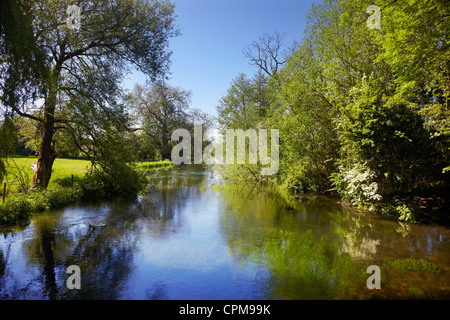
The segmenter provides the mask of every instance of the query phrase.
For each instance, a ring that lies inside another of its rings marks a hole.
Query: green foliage
[[[394,201],[389,202],[385,202],[377,203],[373,206],[376,208],[376,211],[391,219],[406,222],[410,222],[412,223],[417,222],[418,214],[416,209],[412,208],[410,204],[400,204]]]
[[[397,102],[393,100],[386,101],[380,100],[374,101],[364,94],[357,103],[348,105],[343,109],[342,116],[339,120],[339,129],[343,155],[342,163],[347,163],[347,166],[353,166],[352,162],[364,161],[373,174],[372,181],[377,183],[380,196],[390,196],[394,194],[402,194],[415,191],[431,178],[432,174],[439,174],[435,170],[430,156],[435,153],[428,140],[429,136],[424,127],[423,120],[416,105],[401,101]]]
[[[140,130],[133,134],[131,142],[139,160],[154,160],[158,159],[165,160],[171,158],[171,151],[176,142],[171,141],[172,133],[177,129],[185,129],[189,131],[193,137],[194,131],[194,123],[198,123],[202,124],[203,133],[212,126],[213,120],[209,115],[198,109],[190,109],[189,104],[190,102],[191,92],[174,87],[162,82],[163,83],[155,83],[150,86],[143,87],[136,84],[132,94],[128,95],[126,101],[130,109],[134,111],[136,121],[142,124]]]
[[[0,205],[0,224],[14,224],[28,219],[32,213],[41,212],[47,209],[55,209],[79,202],[94,201],[109,199],[116,196],[131,197],[136,195],[144,186],[147,181],[143,175],[135,171],[130,170],[128,179],[119,181],[123,184],[118,185],[117,181],[112,180],[110,176],[100,171],[95,171],[87,174],[70,188],[52,188],[34,191],[24,195],[18,195],[9,197],[5,203]]]
[[[383,49],[377,60],[389,63],[396,75],[394,81],[397,86],[396,94],[411,99],[424,101],[424,93],[427,92],[428,103],[432,101],[437,104],[446,103],[446,109],[449,109],[448,98],[450,94],[449,79],[450,43],[448,37],[449,16],[448,11],[448,2],[442,1],[426,0],[422,1],[404,0],[393,2],[389,0],[376,1],[382,10],[382,30],[377,37],[377,42]]]
[[[32,213],[36,213],[41,212],[47,209],[57,209],[77,202],[81,200],[76,189],[68,188],[70,189],[62,189],[42,190],[31,192],[25,195],[19,195],[8,197],[7,201],[3,204],[0,204],[0,225],[3,224],[8,225],[20,223],[25,221],[30,217]]]
[[[284,66],[266,82],[269,106],[263,119],[259,119],[267,128],[280,129],[280,162],[278,174],[270,180],[292,192],[324,193],[333,192],[354,205],[367,206],[390,217],[403,221],[417,221],[426,210],[427,217],[445,217],[450,187],[449,75],[448,6],[444,1],[381,0],[376,3],[381,9],[381,30],[366,27],[368,2],[361,0],[324,0],[318,4],[313,4],[307,16],[307,25],[303,38],[291,51]],[[233,97],[249,96],[241,83],[250,83],[241,76],[234,80],[225,104],[219,107],[219,122],[228,125],[234,121],[240,124],[248,109],[230,108]],[[435,198],[433,207],[420,205],[421,198]],[[242,174],[233,174],[246,180],[246,167],[241,167]],[[255,126],[255,121],[248,121],[247,126]]]
[[[317,240],[311,230],[302,234],[292,232],[280,231],[269,236],[264,242],[264,246],[262,247],[265,266],[270,269],[274,279],[283,283],[278,283],[276,287],[281,292],[271,292],[270,299],[325,299],[334,297],[344,296],[344,284],[350,280],[354,275],[355,269],[351,261],[350,257],[339,252],[338,244],[325,237]]]
[[[378,185],[374,180],[375,176],[373,172],[368,168],[366,164],[357,163],[353,167],[349,168],[339,167],[339,173],[334,173],[331,178],[333,180],[334,190],[345,200],[355,205],[361,206],[370,205],[381,200],[382,198],[378,193]]]
[[[424,119],[424,125],[430,136],[430,143],[432,143],[436,150],[439,156],[435,156],[434,159],[436,168],[442,168],[442,173],[450,172],[450,109],[443,104],[428,104],[423,106],[420,112]]]
[[[131,166],[127,166],[122,168],[123,171],[119,172],[119,176],[114,176],[100,170],[94,170],[88,173],[81,182],[77,183],[76,188],[81,188],[81,199],[84,201],[88,201],[105,199],[117,196],[132,197],[141,191],[147,182],[146,176]]]
[[[32,208],[30,202],[24,197],[20,197],[15,199],[8,199],[4,204],[0,204],[0,224],[14,224],[18,222],[28,218],[30,214]]]
[[[0,123],[0,138],[1,136],[0,143],[0,183],[2,183],[5,178],[7,174],[6,165],[5,160],[6,162],[7,157],[13,154],[14,146],[15,127],[10,119],[6,119],[3,123]]]
[[[140,169],[146,170],[147,169],[152,169],[170,167],[176,165],[170,160],[166,159],[164,161],[146,162],[140,162],[136,163],[137,168]]]
[[[33,18],[30,11],[31,1],[4,0],[0,4],[0,53],[2,57],[2,67],[0,72],[2,80],[0,98],[5,107],[9,106],[17,111],[17,107],[28,102],[34,102],[39,94],[45,94],[46,86],[41,86],[42,82],[46,80],[48,70],[45,65],[47,58],[43,49],[33,33]]]
[[[386,264],[387,266],[396,270],[397,271],[401,272],[422,271],[429,272],[433,274],[438,274],[442,273],[442,269],[438,266],[424,259],[405,258],[407,259],[389,259]]]
[[[103,171],[113,175],[120,172],[127,172],[123,164],[130,160],[126,156],[130,143],[123,143],[131,127],[129,116],[125,107],[121,85],[123,75],[131,71],[131,67],[138,68],[152,80],[163,79],[168,69],[171,52],[167,50],[169,38],[179,34],[174,25],[174,5],[168,1],[121,0],[112,2],[104,0],[83,3],[82,31],[77,32],[65,26],[67,3],[53,0],[49,1],[28,1],[20,5],[15,1],[2,1],[0,53],[5,56],[0,73],[3,80],[1,96],[6,109],[19,118],[17,122],[23,129],[20,136],[30,144],[39,146],[40,160],[33,183],[34,187],[47,188],[51,175],[51,167],[56,156],[75,155],[77,151],[101,167]],[[44,103],[34,103],[41,98]]]
[[[25,221],[29,218],[31,214],[41,212],[47,209],[54,209],[63,207],[74,203],[104,200],[114,197],[121,197],[128,198],[136,196],[148,183],[147,171],[157,168],[170,167],[174,164],[170,161],[154,162],[142,162],[137,165],[128,165],[124,167],[120,177],[116,178],[110,174],[98,168],[89,170],[87,168],[89,161],[65,159],[57,159],[55,163],[55,176],[49,188],[40,190],[33,190],[23,194],[12,193],[8,194],[7,200],[4,204],[0,203],[0,224],[14,224]],[[27,168],[35,158],[15,158],[20,167]],[[74,176],[72,187],[72,175]]]
[[[255,128],[264,117],[268,103],[268,88],[266,84],[267,80],[260,72],[254,79],[250,79],[244,74],[240,74],[232,81],[231,85],[226,94],[220,101],[217,107],[218,117],[219,124],[222,130],[229,129],[241,129],[246,130],[250,128]]]

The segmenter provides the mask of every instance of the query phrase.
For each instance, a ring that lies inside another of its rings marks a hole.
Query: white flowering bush
[[[350,169],[343,166],[339,167],[339,173],[335,173],[332,177],[334,188],[345,200],[350,202],[355,205],[360,205],[362,206],[375,203],[383,198],[378,193],[378,184],[374,181],[375,175],[368,167],[365,163],[356,163]]]

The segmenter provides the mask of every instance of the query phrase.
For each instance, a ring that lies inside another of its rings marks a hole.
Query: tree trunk
[[[42,124],[41,140],[38,158],[36,171],[33,178],[32,188],[47,188],[49,182],[51,177],[52,166],[56,157],[53,140],[55,121],[55,114],[57,90],[57,80],[59,76],[59,71],[54,71],[52,75],[52,79],[48,95],[45,100],[44,121]]]
[[[47,122],[43,124],[42,136],[39,153],[36,171],[33,180],[33,187],[43,188],[47,188],[49,182],[51,177],[51,173],[53,164],[56,157],[53,146],[53,130],[54,124],[49,124],[51,123]]]

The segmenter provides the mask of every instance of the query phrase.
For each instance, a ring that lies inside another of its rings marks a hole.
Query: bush
[[[127,165],[122,167],[121,170],[116,170],[114,174],[105,172],[101,170],[96,169],[88,173],[78,182],[74,184],[74,193],[83,201],[94,201],[117,196],[132,197],[139,193],[144,188],[148,181],[144,173],[133,167]]]
[[[14,224],[22,220],[29,218],[31,210],[31,205],[27,198],[22,196],[20,196],[13,199],[8,199],[5,203],[0,205],[0,224]]]
[[[334,173],[331,177],[334,188],[333,189],[345,200],[353,204],[353,205],[364,206],[371,205],[381,200],[381,197],[378,193],[378,185],[374,180],[375,176],[373,172],[369,169],[365,163],[358,163],[349,169],[342,166],[339,167],[340,173]]]
[[[79,191],[78,192],[80,200],[85,201],[91,201],[100,199],[104,199],[106,196],[104,188],[104,180],[101,172],[96,171],[91,173],[86,174],[80,182],[74,184],[74,188]]]
[[[377,207],[377,211],[384,215],[385,217],[405,222],[416,222],[416,215],[414,211],[409,207],[405,204],[401,204],[395,203],[396,204],[386,203],[381,203],[376,206]]]
[[[69,204],[77,202],[78,200],[74,195],[71,189],[58,189],[56,190],[46,190],[41,192],[43,192],[43,196],[48,207],[54,209],[63,207]]]

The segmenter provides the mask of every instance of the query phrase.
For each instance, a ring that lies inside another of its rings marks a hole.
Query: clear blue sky
[[[257,71],[256,67],[249,65],[249,60],[244,57],[243,50],[262,35],[277,32],[286,34],[285,42],[287,46],[291,45],[294,39],[301,40],[305,26],[305,15],[309,10],[313,1],[309,0],[173,0],[175,4],[176,23],[181,31],[181,36],[171,39],[170,48],[173,52],[169,84],[192,92],[191,108],[198,108],[214,116],[216,115],[216,107],[219,103],[220,98],[224,96],[232,81],[240,72],[251,76]],[[145,84],[145,78],[135,73],[126,85],[131,88],[136,83]]]

